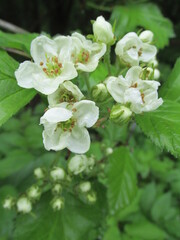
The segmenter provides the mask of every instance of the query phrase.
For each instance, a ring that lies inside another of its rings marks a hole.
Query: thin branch
[[[22,51],[16,49],[10,48],[3,48],[2,46],[2,49],[8,52],[15,53],[13,54],[21,55],[22,56],[30,59],[31,57],[26,53]]]
[[[102,11],[111,12],[113,8],[114,7],[109,7],[96,4],[91,2],[87,2],[86,5],[90,8],[91,8]]]
[[[2,28],[14,33],[27,33],[29,32],[15,25],[5,21],[1,19],[0,20],[0,28]]]

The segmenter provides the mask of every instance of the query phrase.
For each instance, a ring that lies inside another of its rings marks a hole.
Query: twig
[[[31,58],[28,54],[22,51],[16,49],[10,48],[2,48],[4,47],[0,48],[8,52],[9,52],[19,55],[20,55],[24,57]]]
[[[2,28],[14,33],[27,33],[29,32],[15,25],[5,21],[1,19],[0,20],[0,28]]]

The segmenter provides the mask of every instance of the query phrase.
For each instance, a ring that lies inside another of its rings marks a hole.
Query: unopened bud
[[[11,197],[9,197],[5,199],[3,203],[3,208],[8,209],[12,209],[12,208],[14,204],[14,199]]]
[[[132,115],[132,111],[128,108],[119,104],[115,104],[117,105],[114,105],[111,111],[110,118],[112,121],[121,125],[126,123],[131,119]]]
[[[101,83],[99,83],[99,84],[93,87],[92,92],[92,96],[95,101],[97,101],[101,102],[107,99],[108,95],[109,95],[108,92],[107,88],[106,88],[105,84]]]
[[[41,179],[44,178],[45,174],[44,176],[44,172],[42,168],[38,168],[34,169],[34,174],[37,179]]]
[[[109,148],[106,149],[106,154],[109,155],[113,153],[113,149],[109,147]]]
[[[93,204],[94,203],[96,202],[97,198],[96,193],[93,191],[91,191],[91,192],[87,194],[87,198],[88,202]]]
[[[68,170],[75,175],[77,175],[82,172],[86,169],[88,160],[86,156],[84,155],[76,155],[72,158],[71,158],[68,164]]]
[[[62,180],[65,178],[65,173],[64,169],[63,169],[59,167],[54,167],[53,171],[52,169],[50,173],[51,178],[55,181]]]
[[[97,18],[95,22],[94,20],[93,27],[93,31],[96,41],[99,41],[104,43],[109,44],[113,43],[114,37],[114,36],[111,24],[104,19],[104,17],[100,16],[98,17]]]
[[[145,43],[151,43],[153,39],[154,34],[152,34],[154,33],[148,30],[146,30],[142,32],[141,33],[139,36],[140,39]]]
[[[32,209],[32,205],[30,201],[27,197],[22,197],[18,199],[17,204],[16,202],[18,212],[27,213],[29,213]]]
[[[54,211],[58,211],[61,210],[64,204],[64,200],[62,198],[56,197],[52,200],[51,205]]]
[[[35,186],[31,186],[27,191],[27,194],[28,196],[31,200],[35,200],[40,198],[41,194],[40,188],[38,186],[34,185]]]
[[[91,189],[91,184],[88,180],[87,182],[83,182],[79,184],[79,189],[82,193],[86,193],[90,191]]]
[[[62,192],[62,186],[59,184],[55,184],[52,189],[53,194],[58,194]]]
[[[89,157],[87,160],[87,165],[85,170],[86,174],[90,173],[94,167],[95,163],[95,161],[94,157]]]
[[[158,69],[154,69],[154,79],[157,80],[159,79],[160,75],[160,71]]]

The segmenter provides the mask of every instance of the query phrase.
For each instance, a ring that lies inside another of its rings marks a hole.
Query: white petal
[[[72,112],[64,108],[58,107],[53,107],[55,108],[51,108],[45,112],[45,114],[41,117],[40,122],[40,124],[47,123],[45,122],[56,123],[66,121],[72,117]]]
[[[57,36],[59,37],[55,37],[54,40],[56,43],[58,48],[59,56],[59,58],[58,56],[60,62],[63,61],[61,62],[66,62],[67,60],[67,62],[71,61],[72,47],[73,42],[72,41],[72,37],[68,36]]]
[[[65,88],[73,94],[74,97],[75,95],[76,100],[79,101],[83,98],[84,95],[82,93],[78,87],[70,81],[65,81],[67,82],[63,82],[65,83],[63,84]]]
[[[59,127],[52,135],[48,135],[46,131],[43,131],[43,142],[46,149],[46,150],[50,151],[48,150],[53,150],[58,151],[63,149],[67,147],[68,137],[69,139],[70,133],[68,132],[63,132]]]
[[[74,114],[74,116],[77,120],[77,124],[81,127],[85,126],[86,127],[91,127],[95,124],[98,119],[99,115],[99,109],[95,104],[95,102],[87,100],[82,100],[82,101],[75,103],[73,107],[77,111]]]
[[[90,137],[88,132],[86,128],[81,128],[77,126],[76,125],[73,129],[71,134],[69,138],[68,139],[67,148],[71,151],[75,153],[83,154],[84,153],[88,151],[90,146]]]
[[[120,103],[124,103],[124,92],[129,86],[128,82],[121,76],[117,77],[119,78],[113,77],[109,77],[107,80],[107,88],[109,92],[116,102]]]
[[[126,74],[125,78],[127,81],[129,85],[130,86],[139,81],[140,77],[140,74],[142,70],[142,68],[138,66],[134,66],[130,68]]]
[[[144,112],[153,111],[157,109],[157,108],[163,104],[163,102],[162,98],[160,98],[156,100],[151,102],[151,103],[144,106],[143,110]]]
[[[46,57],[58,56],[57,55],[57,47],[56,42],[45,36],[41,35],[33,40],[31,44],[31,55],[36,63],[39,64],[41,62],[46,62]]]
[[[73,63],[69,62],[65,62],[63,67],[62,72],[58,78],[59,80],[59,84],[63,83],[65,80],[69,80],[74,79],[78,75]]]
[[[19,86],[20,86],[24,88],[33,88],[33,79],[35,74],[39,74],[41,71],[40,66],[39,68],[36,64],[29,61],[24,61],[24,62],[20,64],[18,69],[15,71],[15,75]]]
[[[124,97],[125,103],[131,103],[135,105],[138,104],[143,104],[143,103],[140,91],[138,89],[134,88],[130,88],[126,90],[124,94]]]
[[[144,62],[148,62],[154,58],[157,52],[157,48],[155,46],[145,43],[142,45],[142,53],[140,57],[139,58],[140,61]]]

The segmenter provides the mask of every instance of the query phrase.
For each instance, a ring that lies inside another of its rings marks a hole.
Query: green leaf
[[[176,63],[168,79],[165,83],[161,89],[160,94],[163,98],[164,99],[175,101],[180,103],[180,58],[178,59],[177,59]]]
[[[7,157],[0,161],[0,170],[1,168],[0,175],[0,179],[6,178],[7,177],[18,171],[23,168],[26,164],[30,163],[33,159],[33,156],[29,153],[27,151],[21,150],[13,150],[15,151],[11,151]]]
[[[111,211],[113,213],[122,209],[129,205],[135,197],[136,195],[137,190],[136,181],[136,174],[132,160],[132,158],[127,147],[121,147],[117,149],[116,149],[110,157],[108,166],[107,171],[107,179],[108,195],[108,199]]]
[[[136,237],[139,239],[148,240],[164,240],[166,236],[166,233],[157,226],[154,224],[145,219],[136,223],[130,224],[125,225],[125,230],[129,236]]]
[[[145,114],[140,115],[136,115],[136,120],[139,125],[145,134],[150,137],[153,142],[158,146],[162,148],[166,148],[169,151],[176,156],[180,154],[180,120],[179,122],[180,116],[180,104],[172,101],[168,101],[166,100],[160,108],[153,112],[143,113]]]
[[[143,211],[143,212],[148,213],[150,211],[153,204],[156,198],[157,192],[157,191],[155,183],[151,183],[147,185],[146,185],[143,191],[141,198],[140,204]]]
[[[154,34],[154,42],[157,47],[162,48],[169,44],[169,38],[174,37],[174,33],[172,24],[170,20],[164,17],[163,16],[159,9],[155,4],[150,3],[146,3],[144,4],[134,4],[123,6],[119,6],[115,7],[113,11],[110,20],[112,24],[115,20],[116,22],[116,26],[115,33],[118,38],[123,36],[126,33],[132,31],[136,31],[138,27],[142,27],[146,29],[151,30]]]
[[[72,195],[68,194],[65,197],[65,207],[59,212],[54,212],[50,205],[51,198],[47,195],[42,199],[40,204],[34,209],[35,216],[23,215],[19,216],[16,223],[15,230],[14,240],[31,240],[33,236],[33,240],[41,240],[39,239],[48,240],[81,240],[79,239],[94,240],[97,236],[97,229],[100,224],[102,220],[103,204],[103,198],[94,205],[87,205],[83,203]]]
[[[5,122],[14,114],[21,108],[27,104],[35,95],[37,91],[24,89],[20,88],[17,84],[14,76],[14,72],[17,68],[18,67],[18,63],[5,52],[1,50],[0,51],[0,125],[1,125]]]
[[[38,34],[34,33],[29,34],[31,33],[17,34],[7,33],[0,31],[0,47],[11,48],[17,49],[25,52],[29,54],[30,54],[30,46],[31,42],[34,38],[38,36]]]

